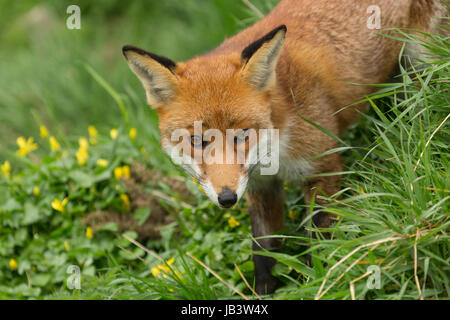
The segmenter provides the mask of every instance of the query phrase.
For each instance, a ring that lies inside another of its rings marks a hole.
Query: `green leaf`
[[[5,212],[11,211],[15,211],[20,209],[22,208],[21,204],[14,199],[15,198],[11,198],[2,206],[2,210]]]
[[[84,172],[80,170],[75,170],[71,172],[70,171],[69,176],[75,183],[84,188],[89,188],[94,184],[94,180],[91,176]]]
[[[140,226],[146,221],[149,216],[151,212],[150,208],[146,207],[141,207],[135,211],[133,215],[134,217],[137,221],[139,226]]]
[[[97,229],[97,231],[108,231],[115,232],[119,230],[117,223],[113,222],[109,222]]]
[[[97,174],[93,180],[95,183],[110,179],[111,177],[111,171],[109,170],[107,170],[102,172],[98,174]]]
[[[95,276],[95,266],[87,266],[89,267],[84,267],[82,271],[82,275],[87,276]]]
[[[40,220],[40,217],[38,208],[31,203],[30,202],[26,202],[24,208],[25,213],[24,215],[23,222],[22,220],[23,225],[27,225],[32,224]]]
[[[325,274],[325,270],[322,264],[322,261],[313,254],[312,255],[311,260],[312,258],[312,264],[314,268],[316,276],[316,278],[320,278],[324,276]]]
[[[43,287],[48,283],[51,277],[49,274],[37,274],[31,276],[31,282],[32,286]]]
[[[123,233],[123,235],[127,236],[127,237],[132,239],[135,240],[138,238],[138,234],[134,231],[127,231]]]
[[[295,271],[304,275],[314,278],[315,276],[315,271],[309,267],[305,264],[299,261],[295,256],[291,256],[287,254],[273,252],[263,251],[253,251],[254,256],[255,255],[260,255],[274,258],[275,259],[279,262],[293,268]]]

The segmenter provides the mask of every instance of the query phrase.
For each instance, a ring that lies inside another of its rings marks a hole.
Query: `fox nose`
[[[237,194],[229,189],[227,188],[223,188],[221,193],[218,196],[218,201],[220,205],[226,208],[229,208],[233,206],[237,201]]]

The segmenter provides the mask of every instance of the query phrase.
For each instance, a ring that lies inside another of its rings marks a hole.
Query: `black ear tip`
[[[128,59],[127,54],[128,51],[131,51],[137,53],[138,55],[150,57],[152,59],[156,61],[165,67],[172,71],[176,66],[175,62],[165,57],[161,56],[148,52],[144,50],[131,45],[126,45],[122,47],[122,52],[126,59]]]
[[[272,34],[272,37],[279,33],[281,30],[285,34],[287,33],[287,29],[286,25],[282,24],[284,25],[281,25],[272,30],[269,34]]]
[[[129,45],[124,45],[122,48],[122,52],[125,52],[132,49],[133,48],[135,48],[133,46]]]
[[[281,25],[275,29],[278,31],[283,30],[286,34],[287,30],[287,26],[283,24],[284,25]]]
[[[126,54],[129,51],[140,51],[140,49],[131,45],[126,45],[122,47],[122,52],[125,57],[127,57]]]
[[[270,41],[271,40],[281,31],[283,31],[285,35],[287,31],[287,27],[284,24],[277,27],[271,31],[261,38],[255,41],[248,46],[243,50],[241,54],[241,58],[245,61],[249,60],[252,55],[266,42]]]
[[[150,55],[150,53],[144,50],[134,46],[130,45],[126,45],[122,47],[122,52],[126,57],[126,53],[129,51],[132,51],[137,53],[141,55]]]
[[[128,45],[126,45],[122,47],[122,54],[123,54],[125,58],[127,58],[127,54],[126,56],[127,51],[131,50],[132,46]]]

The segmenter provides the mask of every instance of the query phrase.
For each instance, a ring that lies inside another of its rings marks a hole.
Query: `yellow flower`
[[[126,165],[122,167],[122,175],[126,178],[130,178],[130,167],[127,165]]]
[[[114,170],[114,175],[116,179],[118,179],[122,177],[122,168],[120,167],[116,167]]]
[[[137,134],[137,130],[135,128],[131,128],[129,132],[129,135],[131,140],[135,140]]]
[[[170,268],[163,264],[162,264],[158,266],[159,269],[164,272],[169,272],[170,270]]]
[[[47,126],[41,125],[40,128],[40,135],[44,140],[49,134],[49,133],[46,127]]]
[[[367,260],[360,260],[362,261],[358,261],[357,264],[370,264],[371,262]],[[378,259],[377,258],[374,262],[378,264],[384,261],[384,259],[382,258]]]
[[[364,190],[361,186],[360,189],[360,190],[362,194],[365,194]]]
[[[88,129],[90,139],[89,139],[91,144],[95,144],[97,143],[97,139],[98,133],[95,127],[93,126],[89,126]]]
[[[34,141],[32,137],[28,138],[28,140],[27,141],[24,137],[20,137],[18,138],[17,138],[16,142],[19,147],[19,148],[17,151],[18,154],[22,156],[26,156],[28,153],[33,151],[37,149],[37,145]]]
[[[236,220],[232,215],[231,217],[228,221],[228,223],[232,228],[236,227],[240,225],[240,222]]]
[[[65,207],[68,202],[68,198],[64,198],[63,201],[58,200],[60,199],[55,198],[52,202],[51,205],[53,209],[60,212],[64,212],[65,211]]]
[[[294,220],[296,215],[295,214],[293,210],[289,210],[288,213],[289,218],[292,220]]]
[[[51,149],[51,150],[56,152],[56,151],[60,150],[60,145],[54,136],[50,136],[49,141]]]
[[[81,137],[78,142],[79,144],[79,148],[77,154],[76,152],[76,157],[79,165],[83,165],[85,164],[87,159],[89,156],[88,151],[89,143],[87,139],[83,137]]]
[[[64,246],[66,251],[70,251],[70,245],[68,241],[66,239],[64,242]]]
[[[88,130],[89,136],[94,138],[98,136],[98,132],[95,127],[91,125],[91,126],[88,127]]]
[[[151,271],[152,275],[156,278],[159,278],[160,276],[161,271],[160,270],[158,267],[155,267],[151,269]]]
[[[10,174],[11,168],[9,161],[5,161],[3,165],[0,166],[1,170],[6,177],[7,178],[9,179],[10,178]]]
[[[86,230],[86,237],[90,239],[92,239],[94,235],[93,231],[91,227],[87,227]]]
[[[98,159],[97,161],[97,165],[101,167],[106,167],[108,165],[108,161],[104,159]]]
[[[167,274],[171,273],[173,274],[181,280],[182,278],[178,271],[174,270],[171,270],[168,266],[172,265],[175,261],[175,260],[176,259],[172,258],[167,261],[166,260],[166,264],[162,264],[155,267],[151,269],[151,272],[154,277],[159,278],[161,277],[161,273],[163,273],[162,277],[165,278],[167,278]]]
[[[35,186],[33,189],[33,194],[37,196],[40,194],[40,190],[39,187]]]
[[[173,272],[175,276],[179,278],[181,281],[182,278],[178,271],[174,270]]]
[[[130,170],[129,166],[126,165],[122,167],[118,167],[114,169],[114,175],[116,179],[120,179],[122,177],[126,178],[130,178]]]
[[[129,195],[123,194],[121,194],[120,197],[122,200],[124,207],[129,208],[130,206],[130,200],[128,196]]]
[[[115,140],[117,138],[118,134],[118,130],[116,129],[111,129],[110,131],[110,135],[113,140]]]
[[[200,185],[198,186],[200,191],[204,194],[206,195],[206,194],[202,186]]]
[[[88,149],[89,145],[89,143],[87,139],[83,137],[80,137],[78,141],[80,148],[87,149]]]
[[[13,270],[17,270],[18,268],[18,264],[16,260],[14,259],[10,259],[9,264],[10,268]]]
[[[77,153],[76,152],[76,157],[79,165],[83,165],[85,164],[87,159],[89,156],[87,149],[83,148],[80,147]]]

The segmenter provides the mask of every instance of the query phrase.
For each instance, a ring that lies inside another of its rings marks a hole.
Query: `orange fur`
[[[143,82],[154,108],[158,109],[160,130],[165,148],[172,132],[179,128],[187,128],[192,131],[193,121],[202,121],[203,129],[214,128],[223,132],[231,128],[274,128],[279,129],[283,145],[283,169],[286,176],[268,177],[249,177],[249,190],[247,197],[255,236],[268,235],[282,228],[283,197],[281,180],[285,178],[299,180],[306,173],[342,172],[340,155],[332,154],[307,163],[307,159],[338,146],[334,139],[303,120],[299,115],[338,135],[358,120],[366,104],[355,104],[376,90],[371,84],[381,83],[389,80],[397,64],[403,43],[378,34],[396,35],[391,27],[414,28],[431,33],[437,28],[439,17],[446,11],[438,0],[282,0],[272,12],[252,26],[225,41],[216,49],[185,62],[176,64],[162,60],[163,65],[147,62],[150,58],[141,52],[124,52],[132,68]],[[198,168],[197,176],[208,183],[211,199],[224,190],[236,191],[240,186],[240,177],[247,175],[246,168],[239,164],[215,165],[202,164]],[[304,189],[307,202],[320,190],[331,196],[339,190],[339,175],[307,181]],[[275,287],[269,271],[274,262],[259,257],[255,262],[258,292],[272,291]],[[367,7],[377,4],[381,10],[382,30],[372,30],[367,27]],[[266,35],[263,44],[247,59],[241,58],[244,48]],[[333,219],[328,215],[318,215],[315,223],[327,227]],[[257,241],[263,247],[274,246],[274,241]],[[287,34],[283,28],[274,29],[281,25],[287,26]],[[225,153],[225,149],[217,151],[221,156]]]

